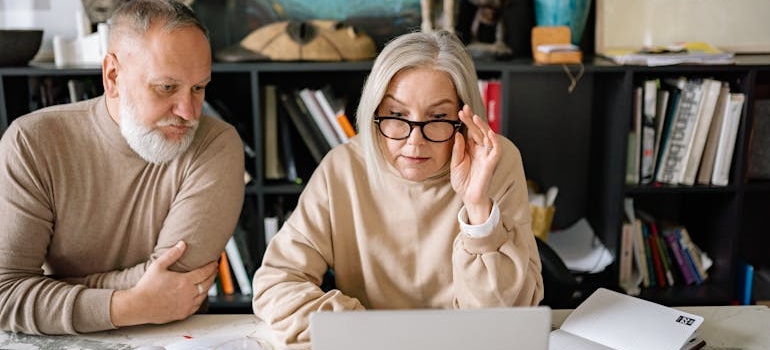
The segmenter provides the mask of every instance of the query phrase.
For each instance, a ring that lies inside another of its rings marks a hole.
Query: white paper
[[[573,271],[593,273],[601,272],[614,260],[610,252],[595,235],[593,230],[585,218],[581,218],[579,221],[566,229],[549,233],[547,242],[564,262],[568,269]]]
[[[603,288],[599,288],[570,314],[558,330],[552,331],[549,340],[549,350],[647,350],[651,349],[662,350],[679,350],[691,337],[703,321],[703,317]]]
[[[220,335],[216,336],[210,336],[189,340],[182,340],[165,346],[165,350],[208,350],[212,349],[231,350],[272,350],[271,346],[261,339],[244,336],[226,335]]]
[[[566,44],[545,44],[537,46],[537,51],[546,53],[559,52],[570,52],[579,51],[579,47],[573,44],[564,43]]]

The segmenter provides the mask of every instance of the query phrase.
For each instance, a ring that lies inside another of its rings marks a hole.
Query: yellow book
[[[699,41],[692,41],[663,46],[656,46],[636,48],[611,48],[598,53],[600,55],[610,59],[619,64],[629,65],[660,66],[682,64],[730,64],[734,63],[734,53],[730,52],[724,51],[708,43]]]

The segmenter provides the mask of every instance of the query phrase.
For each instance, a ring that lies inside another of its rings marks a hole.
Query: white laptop
[[[313,350],[440,350],[493,350],[512,349],[547,350],[549,334],[551,330],[551,312],[549,307],[535,307],[492,308],[467,310],[432,309],[406,310],[371,310],[365,311],[319,312],[312,314],[310,320],[311,342]]]

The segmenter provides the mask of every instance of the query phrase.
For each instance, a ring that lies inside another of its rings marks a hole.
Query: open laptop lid
[[[363,311],[319,312],[312,314],[310,320],[312,350],[383,350],[387,349],[410,350],[428,350],[432,349],[455,350],[483,349],[487,350],[512,349],[547,350],[549,334],[551,330],[551,312],[549,307],[514,307],[465,310],[433,309],[407,310],[375,310]]]

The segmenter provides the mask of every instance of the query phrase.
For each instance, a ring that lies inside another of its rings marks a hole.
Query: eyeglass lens
[[[423,137],[430,141],[437,142],[442,142],[451,138],[456,130],[456,126],[452,121],[442,120],[437,120],[426,122],[410,122],[402,119],[394,118],[381,118],[379,121],[379,128],[383,135],[389,138],[396,139],[403,139],[408,138],[414,126],[419,126]]]

